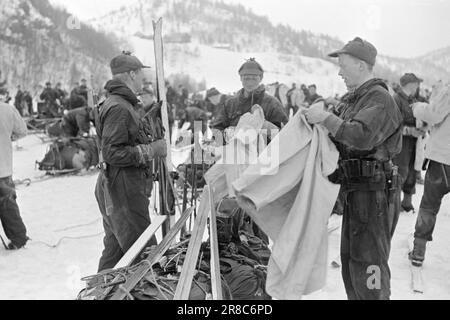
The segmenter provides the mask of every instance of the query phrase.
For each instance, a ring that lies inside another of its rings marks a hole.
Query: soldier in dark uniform
[[[61,127],[65,135],[69,137],[74,137],[81,136],[85,137],[89,136],[90,126],[91,121],[93,122],[94,120],[92,111],[87,107],[83,107],[81,108],[73,109],[65,113],[62,120]]]
[[[87,102],[88,98],[88,92],[87,81],[86,79],[82,79],[81,82],[81,84],[78,91],[78,94],[82,96],[86,99]]]
[[[217,89],[215,87],[213,88],[212,88],[207,91],[205,100],[206,106],[207,111],[211,114],[212,120],[214,122],[218,115],[225,106],[226,101],[231,98],[231,96],[223,94]]]
[[[277,128],[281,129],[289,120],[284,108],[278,99],[266,93],[264,85],[261,85],[264,75],[264,71],[261,65],[252,57],[240,67],[239,73],[243,87],[235,96],[227,100],[224,107],[220,109],[217,116],[211,125],[211,128],[222,132],[225,137],[222,141],[226,142],[227,129],[235,128],[244,114],[251,112],[254,106],[258,104],[262,108],[266,122],[262,129],[269,130]],[[270,239],[254,224],[253,229],[253,233],[268,244]]]
[[[344,209],[341,249],[342,273],[347,295],[350,300],[388,300],[391,294],[390,285],[391,274],[388,263],[392,240],[399,214],[398,175],[390,160],[401,151],[402,137],[402,119],[401,112],[390,94],[386,85],[381,79],[374,78],[372,71],[376,61],[377,51],[373,45],[359,38],[355,38],[342,49],[329,55],[339,58],[340,75],[345,81],[349,91],[343,98],[337,115],[328,112],[319,104],[304,112],[309,123],[322,125],[327,128],[340,153],[339,170],[330,177],[331,181],[340,183],[346,199]]]
[[[399,168],[399,172],[402,179],[402,190],[404,194],[404,197],[401,205],[403,210],[407,212],[415,210],[412,203],[412,197],[416,192],[416,177],[417,177],[415,169],[416,153],[416,149],[418,138],[423,137],[426,133],[417,127],[417,122],[412,110],[411,105],[417,102],[415,96],[420,84],[423,80],[411,73],[406,73],[400,80],[400,87],[394,95],[394,99],[401,111],[403,118],[403,123],[404,127],[403,132],[403,136],[402,151],[398,156],[394,158],[394,162]]]
[[[65,104],[64,103],[66,99],[67,93],[66,91],[62,89],[62,84],[59,82],[58,82],[55,88],[55,90],[57,94],[57,98],[60,102],[61,104]]]
[[[322,99],[322,96],[318,95],[317,92],[317,86],[314,84],[308,87],[309,94],[308,95],[306,101],[310,107],[315,102],[320,99]]]
[[[33,107],[33,99],[29,91],[25,91],[23,96],[23,100],[25,103],[25,105],[30,116],[33,115],[34,112]]]
[[[135,57],[129,53],[125,52],[111,61],[111,67],[113,79],[107,82],[105,88],[108,93],[108,97],[101,106],[95,121],[99,141],[101,172],[98,178],[95,194],[103,219],[105,232],[104,243],[104,250],[99,265],[99,272],[114,267],[148,227],[151,222],[149,214],[149,199],[151,195],[149,180],[152,176],[151,169],[154,159],[167,156],[167,149],[165,140],[155,140],[143,134],[143,123],[134,109],[138,101],[136,94],[142,90],[144,74],[141,68],[147,68]],[[149,245],[156,244],[154,237]]]
[[[22,91],[20,86],[18,86],[17,89],[18,90],[15,97],[14,104],[15,107],[19,112],[22,117],[24,116],[24,111],[22,107],[23,95],[24,95],[23,91]]]
[[[46,110],[43,112],[45,116],[53,117],[55,118],[59,116],[59,113],[57,101],[58,95],[56,91],[51,87],[51,83],[47,81],[46,86],[46,87],[40,96],[40,99],[45,102]]]

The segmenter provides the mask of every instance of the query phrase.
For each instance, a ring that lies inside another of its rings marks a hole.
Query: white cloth
[[[27,128],[26,124],[15,107],[12,106],[3,102],[0,102],[0,178],[10,177],[13,173],[13,157],[12,142],[26,136],[27,132]]]
[[[300,300],[302,296],[310,294],[323,288],[326,284],[328,241],[328,233],[327,224],[339,192],[339,186],[331,183],[328,178],[337,168],[339,155],[326,130],[320,126],[311,127],[300,112],[294,117],[262,153],[259,158],[259,165],[251,165],[233,185],[241,205],[258,225],[274,242],[273,251],[269,265],[266,289],[272,297],[282,300]]]
[[[247,113],[242,116],[230,139],[229,143],[225,146],[220,147],[215,153],[220,155],[220,159],[216,163],[205,175],[205,180],[212,188],[214,194],[214,198],[216,203],[225,197],[234,197],[235,195],[232,187],[232,183],[239,178],[242,173],[247,169],[249,165],[257,163],[259,151],[264,150],[266,146],[261,130],[265,122],[264,113],[261,107],[257,105],[253,107],[252,113]]]

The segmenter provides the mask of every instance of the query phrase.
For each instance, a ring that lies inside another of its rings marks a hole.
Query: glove
[[[309,124],[319,124],[323,122],[330,114],[329,112],[325,111],[325,106],[323,101],[312,105],[309,109],[302,111],[305,116]]]
[[[149,144],[142,144],[137,146],[138,151],[139,155],[139,164],[143,165],[147,165],[154,159],[158,157],[166,157],[167,155],[167,148],[165,140],[159,140]]]
[[[418,129],[414,127],[404,127],[404,132],[402,133],[406,136],[411,136],[416,138],[420,138],[425,136],[425,132],[422,130]]]

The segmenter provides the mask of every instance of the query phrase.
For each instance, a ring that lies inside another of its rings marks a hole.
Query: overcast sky
[[[434,50],[450,46],[450,1],[446,0],[224,0],[225,2],[240,3],[247,7],[252,9],[255,13],[267,16],[274,23],[286,23],[299,30],[309,30],[316,33],[322,33],[334,36],[346,42],[356,36],[360,36],[370,41],[379,49],[380,53],[400,57],[416,57]],[[104,14],[123,5],[129,5],[134,0],[51,0],[52,2],[62,4],[82,19],[87,19]]]

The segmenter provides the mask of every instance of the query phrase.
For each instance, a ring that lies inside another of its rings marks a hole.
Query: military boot
[[[412,195],[410,194],[406,194],[405,192],[403,200],[401,204],[402,209],[406,212],[415,211],[415,209],[412,203]]]
[[[409,253],[409,259],[410,259],[413,266],[418,267],[422,267],[425,257],[426,247],[427,241],[423,239],[415,238],[414,241],[414,247],[413,251]]]

